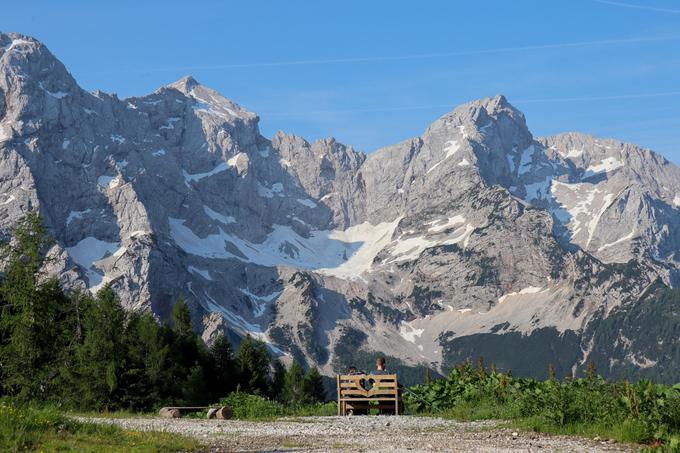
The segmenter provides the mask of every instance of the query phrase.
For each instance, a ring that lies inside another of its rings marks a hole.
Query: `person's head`
[[[376,370],[378,370],[382,371],[386,370],[386,362],[384,357],[379,357],[376,361]]]
[[[348,374],[353,374],[357,372],[357,368],[354,366],[350,366],[348,369]]]

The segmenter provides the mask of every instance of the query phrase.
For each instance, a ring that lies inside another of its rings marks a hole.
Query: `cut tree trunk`
[[[181,414],[179,409],[165,407],[160,409],[159,414],[161,417],[166,418],[180,418]]]
[[[225,407],[220,407],[215,414],[218,419],[229,419],[232,417],[233,413],[232,408],[228,406],[223,406]]]

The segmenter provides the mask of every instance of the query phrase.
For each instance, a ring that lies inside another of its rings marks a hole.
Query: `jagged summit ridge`
[[[176,81],[167,85],[168,88],[176,89],[186,95],[187,95],[195,88],[200,85],[192,76],[188,75]]]
[[[259,133],[257,116],[188,77],[141,97],[122,99],[104,93],[86,94],[43,46],[31,40],[25,53],[17,35],[2,35],[0,68],[0,227],[5,234],[27,209],[39,209],[56,241],[52,271],[69,287],[82,286],[93,291],[109,283],[127,307],[151,310],[164,319],[177,297],[187,298],[207,340],[223,330],[235,341],[248,334],[268,342],[273,352],[318,366],[329,375],[346,361],[346,343],[361,351],[382,351],[412,365],[425,363],[444,369],[466,355],[499,342],[518,342],[518,348],[534,348],[558,366],[558,372],[582,367],[596,346],[590,344],[607,315],[632,308],[659,286],[677,286],[680,236],[680,170],[660,156],[628,144],[576,134],[534,139],[523,115],[502,96],[470,102],[439,118],[421,135],[366,155],[330,138],[311,142],[293,134],[278,133],[270,140]],[[615,373],[627,366],[650,373],[636,364],[662,360],[666,352],[630,338],[607,372]],[[498,362],[503,348],[491,349],[485,357]],[[521,370],[524,362],[511,358],[508,367]]]

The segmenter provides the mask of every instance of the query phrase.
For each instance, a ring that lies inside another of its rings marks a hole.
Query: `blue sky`
[[[576,130],[631,141],[658,151],[680,164],[680,0],[594,0],[380,1],[145,1],[63,1],[12,2],[1,7],[0,30],[29,34],[45,42],[85,89],[115,92],[122,97],[144,95],[187,74],[260,115],[263,135],[270,136],[278,130],[293,132],[310,140],[330,136],[368,152],[419,134],[438,117],[464,102],[501,93],[525,113],[534,136]]]

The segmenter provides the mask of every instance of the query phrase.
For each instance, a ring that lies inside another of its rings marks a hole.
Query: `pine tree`
[[[326,392],[324,387],[323,378],[316,367],[312,367],[307,373],[304,378],[304,391],[306,400],[313,403],[321,403],[326,401]]]
[[[283,394],[283,402],[288,405],[293,406],[299,406],[308,402],[310,396],[306,394],[304,371],[300,364],[294,361],[286,373],[284,381]]]
[[[0,289],[0,361],[1,365],[0,376],[4,393],[15,395],[25,399],[45,398],[51,382],[57,374],[59,349],[55,346],[54,341],[64,339],[60,333],[60,306],[67,301],[54,279],[39,283],[42,278],[41,268],[45,262],[45,253],[52,243],[38,214],[32,211],[21,219],[13,233],[13,240],[2,248],[2,255],[8,262]]]
[[[269,357],[266,346],[262,341],[254,340],[248,335],[242,341],[237,352],[236,359],[239,378],[240,389],[245,392],[254,394],[263,395],[267,394],[270,386],[269,381]]]
[[[93,303],[86,312],[84,321],[85,333],[83,344],[78,353],[78,363],[77,382],[81,397],[82,404],[86,407],[101,409],[115,409],[119,407],[120,385],[120,379],[124,365],[124,349],[123,334],[125,326],[125,312],[109,286],[105,286],[97,295]]]
[[[191,314],[188,305],[184,299],[179,299],[172,308],[172,317],[174,330],[180,335],[190,335],[193,331],[193,326],[191,318]]]
[[[133,312],[128,314],[128,319],[123,338],[125,354],[125,367],[121,376],[121,388],[125,389],[121,402],[124,407],[136,410],[148,410],[163,398],[162,390],[164,380],[168,379],[164,375],[167,364],[168,351],[169,347],[164,343],[161,333],[161,328],[152,315],[148,313]]]
[[[230,343],[224,334],[220,334],[215,340],[210,348],[211,372],[209,381],[211,382],[211,389],[215,399],[218,399],[225,396],[234,390],[238,382],[237,368],[236,364]]]
[[[192,406],[208,404],[210,401],[211,397],[210,393],[206,391],[206,378],[204,369],[201,365],[197,364],[190,369],[184,385],[182,394],[183,404]]]
[[[196,404],[192,399],[197,399],[199,392],[209,396],[210,390],[205,373],[196,371],[196,367],[206,370],[210,364],[209,352],[204,342],[194,331],[190,310],[186,302],[182,298],[175,303],[172,312],[173,326],[170,335],[170,358],[168,370],[171,380],[167,390],[172,402],[183,404]]]
[[[273,361],[272,366],[273,370],[272,375],[270,390],[269,394],[271,398],[275,400],[282,401],[283,397],[283,390],[285,383],[286,369],[280,360],[277,359]]]

